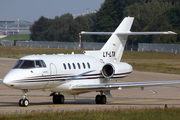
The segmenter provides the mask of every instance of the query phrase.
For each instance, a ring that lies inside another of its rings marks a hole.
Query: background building
[[[33,23],[30,22],[25,20],[21,20],[15,19],[17,20],[0,20],[0,35],[3,36],[13,35],[14,33],[14,35],[23,34],[30,34],[30,30],[29,32],[30,27]]]

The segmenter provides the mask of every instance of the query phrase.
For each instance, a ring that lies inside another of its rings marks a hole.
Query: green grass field
[[[3,120],[35,120],[33,119],[40,120],[83,120],[126,120],[179,120],[180,118],[180,108],[168,108],[164,109],[160,108],[148,108],[140,109],[134,108],[130,108],[128,109],[111,109],[91,111],[86,110],[78,111],[67,112],[67,111],[58,111],[53,112],[50,110],[46,110],[43,112],[39,112],[35,111],[30,113],[22,114],[0,114],[0,119]]]
[[[151,52],[142,52],[132,51],[134,52],[129,51],[125,51],[122,58],[122,61],[126,62],[132,65],[135,70],[144,71],[158,72],[165,73],[180,74],[180,54],[169,53]]]
[[[2,38],[0,40],[30,40],[30,35],[28,34],[21,34],[19,35],[13,35]]]

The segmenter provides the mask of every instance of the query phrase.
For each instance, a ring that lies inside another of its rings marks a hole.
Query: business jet
[[[155,86],[167,84],[171,84],[180,83],[180,81],[167,81],[145,82],[138,82],[116,83],[108,83],[109,81],[114,80],[118,80],[125,77],[129,75],[133,70],[132,66],[129,64],[124,62],[120,62],[124,49],[127,39],[129,35],[143,35],[166,34],[177,34],[171,31],[165,32],[132,32],[130,31],[134,18],[132,17],[125,17],[123,20],[114,32],[86,32],[82,31],[81,34],[94,35],[111,35],[105,44],[100,50],[88,51],[84,51],[84,54],[63,54],[45,55],[47,54],[39,55],[31,55],[20,58],[15,65],[7,74],[1,82],[3,82],[5,86],[15,89],[22,90],[22,99],[19,100],[19,106],[23,106],[27,107],[29,105],[29,101],[26,97],[28,92],[31,90],[38,90],[49,91],[51,92],[50,96],[54,96],[52,100],[54,104],[63,104],[65,100],[64,94],[77,95],[84,93],[95,91],[101,93],[95,97],[96,104],[106,104],[107,100],[106,96],[111,96],[110,91],[114,89],[119,89],[139,87]]]

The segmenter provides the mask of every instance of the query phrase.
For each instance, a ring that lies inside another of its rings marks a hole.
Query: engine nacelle
[[[108,63],[104,65],[102,69],[102,75],[106,78],[110,78],[114,75],[115,71],[115,69],[113,65],[109,63]]]
[[[103,66],[102,71],[102,75],[106,78],[121,78],[126,76],[131,73],[133,69],[132,70],[132,66],[127,63],[122,62],[119,62],[115,63],[107,63]]]

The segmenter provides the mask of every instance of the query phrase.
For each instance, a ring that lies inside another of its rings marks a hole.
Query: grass
[[[151,52],[145,52],[129,51],[125,51],[123,55],[122,60],[124,62],[126,62],[132,65],[134,69],[134,70],[145,71],[156,72],[167,73],[176,74],[180,74],[180,54],[169,53]]]
[[[30,40],[30,35],[28,34],[21,34],[19,35],[13,35],[2,38],[0,40]]]
[[[180,74],[180,53],[175,54],[173,53],[169,53],[151,52],[146,52],[128,51],[124,51],[124,53],[122,57],[122,62],[126,62],[132,65],[134,70],[144,71],[157,72],[175,74]],[[68,49],[60,48],[61,49],[55,48],[47,48],[29,47],[24,47],[14,46],[10,47],[6,46],[0,46],[0,56],[2,57],[15,58],[19,59],[19,58],[27,55],[38,54],[51,54],[66,53],[70,54],[73,52],[76,54],[82,54],[84,50],[80,50],[76,49],[77,50],[72,49]]]
[[[137,108],[122,109],[118,108],[120,109],[112,109],[100,110],[88,111],[90,110],[74,111],[69,112],[67,111],[62,111],[58,110],[54,112],[50,110],[43,111],[39,112],[35,111],[30,113],[22,114],[0,114],[0,119],[5,120],[25,120],[23,119],[30,120],[34,120],[32,119],[41,120],[59,120],[63,119],[74,120],[108,120],[110,119],[115,120],[119,119],[124,120],[176,120],[180,119],[180,108],[168,108],[164,109],[160,108],[149,108],[135,109]]]
[[[16,58],[18,59],[24,56],[35,54],[60,54],[58,53],[71,54],[73,52],[77,54],[77,53],[81,53],[82,55],[83,51],[84,50],[80,50],[76,49],[77,50],[72,49],[56,48],[45,48],[31,47],[27,47],[11,46],[0,46],[0,55],[1,57]]]
[[[165,60],[163,59],[170,60],[176,60],[180,59],[180,55],[178,52],[177,54],[173,53],[159,52],[152,52],[154,51],[148,52],[144,52],[130,51],[125,51],[122,57],[122,59],[135,59],[133,60],[139,59],[137,60],[141,59],[145,59],[154,60],[152,59],[157,60],[161,60],[159,59],[163,60],[161,59]]]

